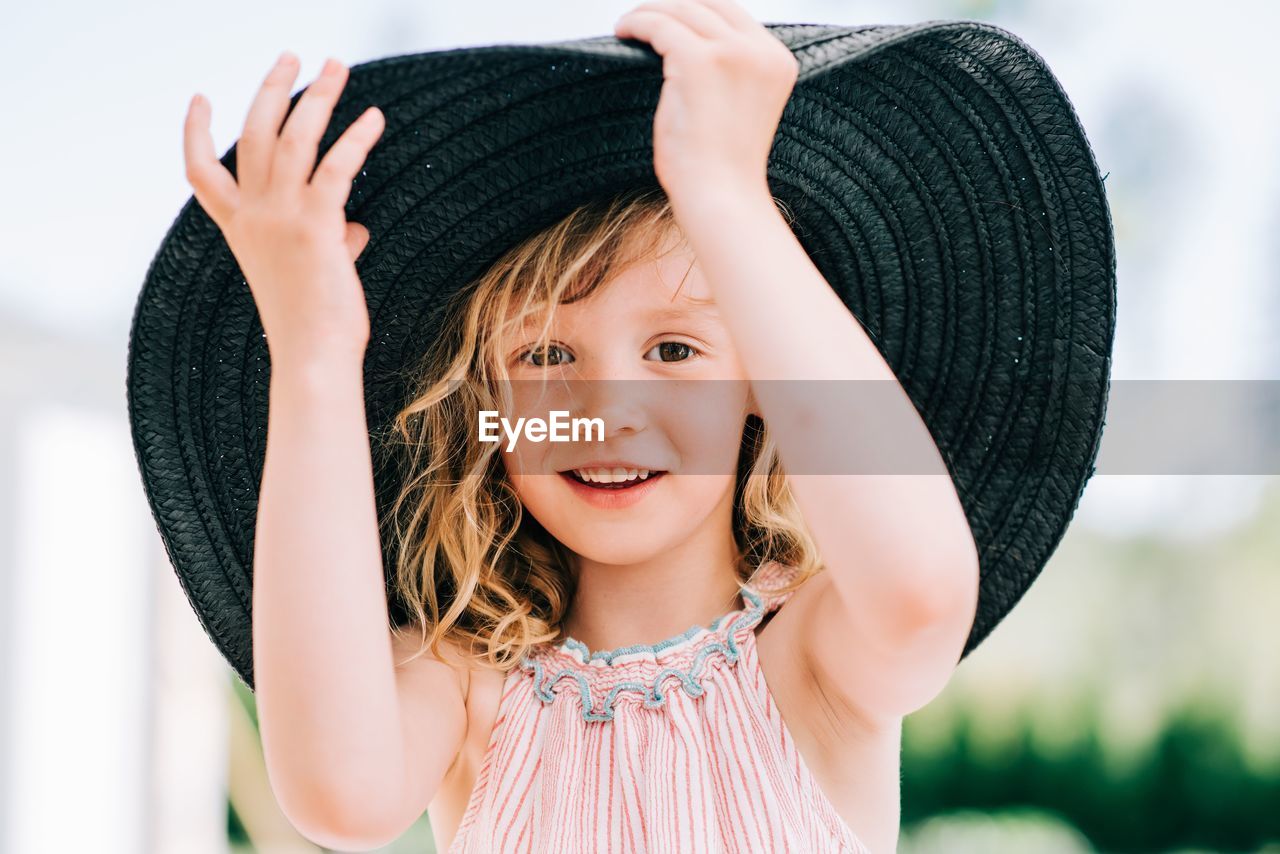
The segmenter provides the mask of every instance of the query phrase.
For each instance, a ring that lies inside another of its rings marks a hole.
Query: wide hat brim
[[[769,188],[795,213],[794,231],[814,263],[868,332],[921,414],[947,462],[979,549],[981,581],[977,614],[962,657],[979,644],[1022,596],[1057,547],[1092,472],[1104,423],[1115,315],[1115,263],[1112,222],[1099,169],[1072,105],[1043,60],[1015,34],[975,21],[932,21],[910,26],[766,25],[799,60],[799,77],[782,119],[769,160]],[[387,126],[352,188],[346,216],[367,226],[371,240],[357,263],[372,323],[364,373],[368,425],[379,432],[406,400],[413,367],[439,332],[445,301],[514,244],[591,199],[656,184],[651,127],[662,83],[662,58],[644,43],[607,36],[552,44],[484,46],[390,57],[352,66],[319,154],[370,104],[384,111]],[[144,488],[171,563],[207,633],[247,686],[253,687],[251,628],[253,541],[267,424],[270,360],[252,294],[219,228],[192,197],[177,216],[148,270],[132,319],[127,366],[128,409]],[[380,457],[374,465],[379,514],[386,513],[398,485],[396,468]],[[221,160],[235,173],[234,145]],[[388,580],[393,566],[391,548],[383,548]]]

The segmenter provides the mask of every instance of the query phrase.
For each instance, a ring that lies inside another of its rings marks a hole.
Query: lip
[[[575,495],[592,506],[607,510],[625,509],[634,505],[651,493],[665,477],[666,473],[650,477],[637,485],[620,490],[609,490],[590,487],[576,480],[568,471],[559,473]],[[582,466],[582,468],[589,468],[593,466]]]
[[[623,460],[594,460],[573,466],[572,468],[564,470],[561,473],[574,470],[601,468],[646,469],[652,471],[658,471],[656,467]]]

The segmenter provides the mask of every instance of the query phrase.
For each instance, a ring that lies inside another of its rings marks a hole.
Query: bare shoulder
[[[439,657],[426,647],[417,631],[409,629],[399,634],[392,632],[392,644],[398,679],[403,689],[420,701],[429,696],[447,696],[470,722],[475,712],[487,712],[503,682],[504,674],[469,662],[463,654],[457,642],[447,637],[441,639]]]
[[[402,694],[402,702],[408,711],[411,706],[421,709],[433,708],[448,713],[451,718],[459,715],[464,711],[467,682],[467,669],[456,643],[447,638],[441,639],[439,656],[423,643],[422,635],[415,629],[407,627],[390,633],[398,687]]]
[[[450,758],[446,766],[436,765],[439,777],[434,777],[434,784],[424,779],[415,784],[414,801],[429,813],[437,850],[447,850],[465,811],[499,710],[505,675],[499,671],[467,662],[456,643],[442,638],[441,645],[442,658],[427,651],[397,669],[403,696],[401,705],[406,714],[406,728],[415,767],[421,768],[432,743],[449,742]],[[431,695],[448,692],[452,711],[446,739],[429,711],[441,701]],[[397,637],[393,643],[397,662],[408,661],[421,647],[418,633],[411,633],[411,638]]]
[[[850,828],[873,851],[896,850],[900,812],[900,785],[901,717],[875,717],[865,714],[856,704],[813,672],[801,652],[807,628],[822,597],[830,595],[824,573],[817,573],[796,590],[759,631],[756,645],[765,683],[782,720],[815,784]]]
[[[456,645],[445,640],[440,643],[440,656],[424,646],[417,631],[408,628],[390,633],[408,769],[407,778],[409,807],[419,816],[435,797],[462,753],[468,728],[466,696],[468,680],[467,669]]]
[[[881,734],[893,735],[900,727],[901,717],[877,717],[866,713],[817,674],[803,652],[810,639],[809,632],[824,600],[833,595],[829,588],[830,580],[825,572],[820,572],[803,583],[771,617],[768,622],[759,632],[757,642],[762,668],[767,668],[766,660],[780,662],[772,668],[777,671],[775,679],[766,678],[771,686],[776,686],[775,697],[779,691],[803,696],[803,709],[820,708],[829,726],[837,726],[847,734],[871,737]]]

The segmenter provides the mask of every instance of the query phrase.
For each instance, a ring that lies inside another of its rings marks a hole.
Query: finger
[[[381,135],[385,126],[385,119],[378,107],[370,107],[355,120],[331,146],[316,169],[310,183],[315,198],[322,205],[341,207],[347,203],[355,176],[363,166],[369,152]]]
[[[348,78],[348,71],[342,63],[330,58],[326,62],[319,77],[308,87],[286,120],[275,149],[270,180],[272,189],[287,191],[293,188],[300,188],[309,181],[316,164],[319,141],[329,124],[333,109]]]
[[[686,52],[699,50],[708,41],[690,29],[682,22],[667,14],[654,11],[637,9],[623,15],[615,24],[615,35],[621,38],[634,38],[648,42],[656,52],[665,57],[674,51]]]
[[[669,15],[685,24],[690,30],[707,39],[720,39],[735,35],[737,31],[719,14],[708,7],[693,0],[650,0],[636,7],[633,11],[640,10],[652,11]]]
[[[754,18],[733,0],[697,0],[695,1],[718,12],[729,25],[742,32],[749,32],[764,29],[763,25]]]
[[[267,187],[270,177],[272,159],[282,121],[288,110],[290,92],[297,74],[299,63],[292,53],[285,50],[265,78],[251,105],[240,140],[236,143],[236,174],[240,186],[246,193],[261,193]]]
[[[369,233],[366,227],[359,223],[349,221],[346,228],[345,241],[352,261],[357,260],[369,242]]]
[[[187,179],[194,189],[197,200],[215,222],[223,223],[238,205],[239,194],[235,178],[217,158],[209,126],[211,108],[209,102],[199,94],[192,99],[184,124],[184,158]]]

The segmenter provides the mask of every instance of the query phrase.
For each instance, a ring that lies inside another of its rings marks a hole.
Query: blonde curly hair
[[[500,348],[505,335],[534,318],[543,320],[538,346],[547,347],[555,306],[587,298],[606,283],[610,271],[657,256],[676,221],[668,199],[660,189],[649,188],[587,203],[554,224],[514,246],[448,304],[442,334],[422,359],[410,403],[398,412],[390,429],[390,440],[407,450],[409,475],[384,521],[397,548],[393,591],[413,621],[390,629],[401,639],[417,633],[418,656],[427,650],[441,658],[440,643],[447,640],[470,665],[507,671],[534,645],[556,640],[575,593],[570,551],[524,510],[505,474],[498,443],[480,443],[473,428],[478,410],[504,410],[496,388],[510,388]],[[733,521],[741,582],[749,582],[751,570],[772,559],[800,570],[783,592],[794,589],[822,568],[763,420],[749,414],[744,427],[735,485]],[[790,223],[793,218],[780,199],[775,203]]]

